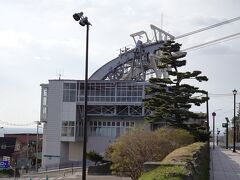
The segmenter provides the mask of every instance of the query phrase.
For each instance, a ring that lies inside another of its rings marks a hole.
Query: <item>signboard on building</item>
[[[1,161],[0,162],[0,169],[8,169],[9,167],[9,162],[5,160]]]

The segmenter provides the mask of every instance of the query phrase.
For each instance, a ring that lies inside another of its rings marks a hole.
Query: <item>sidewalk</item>
[[[213,150],[211,145],[210,158],[211,158],[210,165],[210,180],[240,180],[240,153],[234,153],[230,150],[228,150],[215,146],[215,149]]]

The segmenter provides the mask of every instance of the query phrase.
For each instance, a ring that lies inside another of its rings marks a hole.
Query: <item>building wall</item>
[[[45,167],[45,165],[49,165],[56,164],[60,163],[60,159],[61,153],[60,148],[61,150],[61,144],[60,140],[61,130],[62,101],[63,95],[63,82],[61,81],[51,81],[53,82],[49,83],[48,90],[48,106],[47,121],[45,125],[44,126],[44,138],[43,140],[45,144],[44,144],[42,153],[43,157],[42,156],[43,161],[42,166]]]
[[[61,150],[60,154],[61,152],[60,156],[61,155],[60,159],[60,163],[68,162],[69,160],[69,143],[67,142],[61,142]]]
[[[83,147],[83,143],[81,142],[70,142],[69,145],[69,160],[72,161],[81,161],[82,159],[82,153],[83,153],[82,151]]]
[[[103,155],[107,147],[112,143],[123,133],[134,127],[142,127],[144,123],[143,117],[144,113],[143,104],[141,100],[144,95],[144,90],[145,86],[138,83],[135,87],[134,81],[124,82],[123,81],[119,82],[93,81],[91,87],[95,90],[91,90],[91,94],[89,103],[88,130],[87,152],[92,150]],[[47,113],[45,121],[42,115],[41,117],[45,123],[44,127],[43,144],[43,153],[42,167],[45,168],[48,166],[54,165],[71,161],[82,161],[82,148],[83,144],[82,131],[83,110],[84,110],[82,92],[83,81],[65,80],[50,80],[48,84],[41,85],[48,88],[47,99]],[[43,108],[44,103],[42,103],[40,108]],[[45,111],[41,111],[42,114]]]
[[[101,154],[102,155],[104,155],[106,149],[109,145],[115,141],[115,138],[111,137],[102,137],[94,136],[90,136],[89,138],[88,136],[87,149],[88,153],[90,151],[94,151]]]

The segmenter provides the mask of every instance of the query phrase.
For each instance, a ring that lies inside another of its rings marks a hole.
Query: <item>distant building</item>
[[[17,167],[20,168],[26,168],[26,167],[30,168],[34,165],[35,167],[36,157],[36,142],[37,136],[36,134],[26,133],[20,133],[14,132],[17,134],[4,134],[4,137],[0,137],[0,159],[4,160],[8,160],[10,165],[17,163]],[[41,154],[42,146],[42,134],[38,134],[38,154]],[[39,156],[38,158],[40,162],[41,160],[41,156]]]

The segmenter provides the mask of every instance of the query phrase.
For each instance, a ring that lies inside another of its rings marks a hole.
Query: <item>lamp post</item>
[[[84,94],[84,113],[83,130],[83,156],[82,173],[82,180],[86,180],[86,155],[87,137],[87,104],[88,94],[87,90],[88,84],[88,48],[89,30],[89,25],[91,25],[91,24],[88,20],[88,18],[83,16],[83,12],[79,12],[81,13],[75,13],[73,16],[73,18],[77,21],[79,21],[79,23],[81,26],[85,26],[86,24],[86,54],[85,71],[85,77]]]
[[[228,149],[228,123],[230,122],[227,116],[226,118],[225,118],[227,123],[226,124],[226,149]]]
[[[219,143],[219,136],[220,132],[217,127],[217,147]]]
[[[208,91],[206,95],[207,99],[206,104],[207,118],[207,133],[209,133],[209,100]],[[208,142],[209,144],[209,139]]]
[[[216,113],[214,112],[212,113],[213,119],[213,149],[215,149],[215,119]]]
[[[236,106],[235,108],[236,102],[236,98],[237,90],[235,89],[231,92],[233,92],[234,98],[234,120],[233,118],[234,122],[234,127],[233,131],[234,129],[233,136],[233,152],[236,152],[236,121],[235,114]]]
[[[38,170],[38,151],[39,147],[38,149],[39,145],[39,125],[41,125],[41,122],[37,121],[35,121],[37,125],[37,129],[36,142],[36,158],[35,167],[37,172]]]

